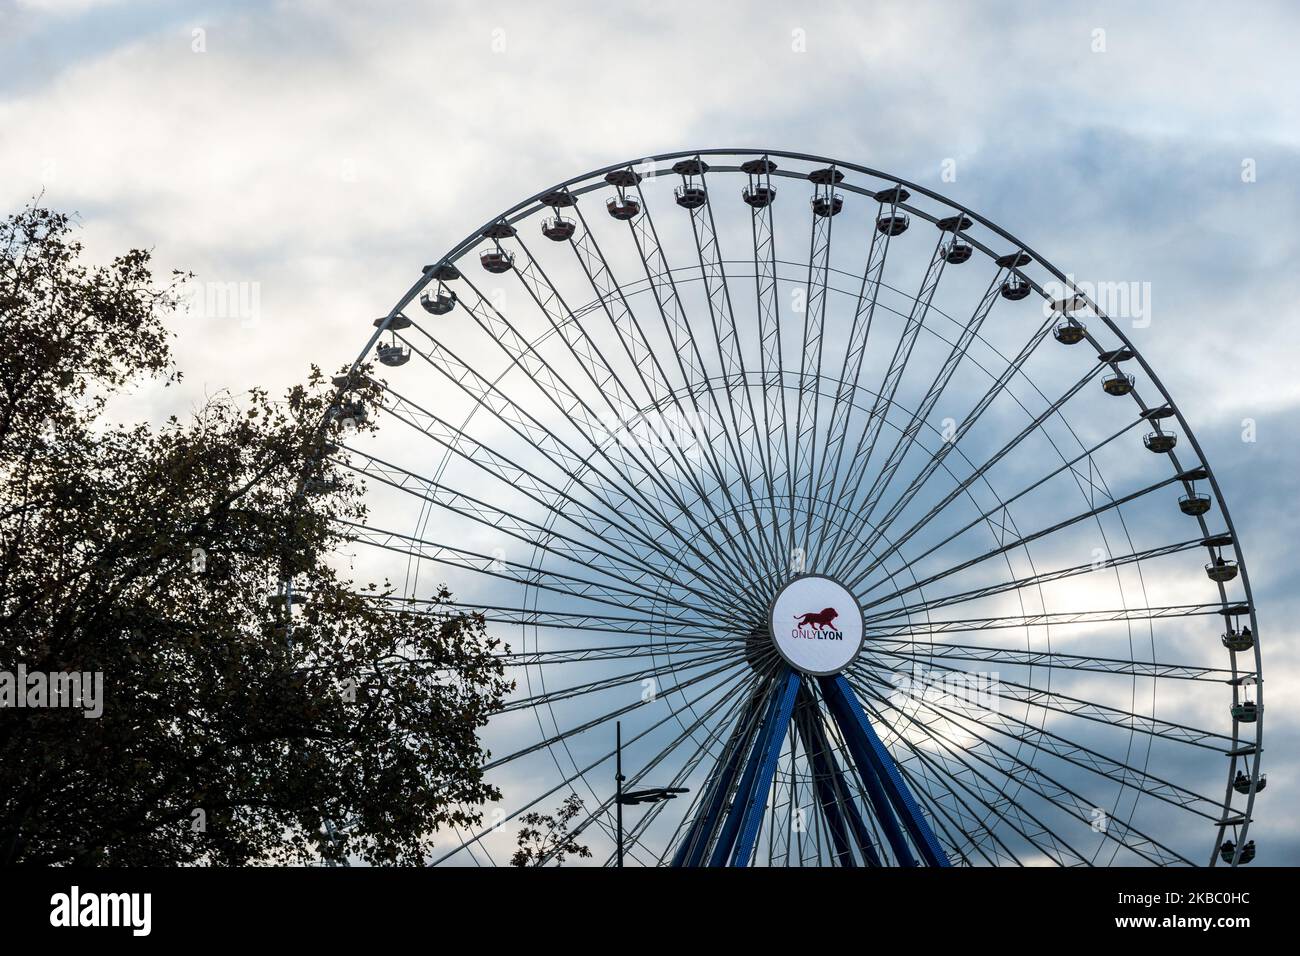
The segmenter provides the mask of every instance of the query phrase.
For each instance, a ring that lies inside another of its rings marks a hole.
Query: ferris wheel
[[[644,158],[583,174],[513,205],[428,265],[376,327],[353,369],[376,356],[381,428],[338,447],[338,462],[367,479],[369,517],[347,530],[358,554],[405,582],[388,603],[401,612],[447,613],[431,596],[440,583],[510,645],[502,655],[518,687],[483,731],[487,775],[503,795],[480,829],[438,832],[430,864],[501,864],[521,816],[581,800],[571,831],[602,865],[1240,865],[1256,855],[1247,833],[1260,791],[1263,705],[1258,634],[1245,563],[1222,493],[1185,417],[1124,331],[1110,296],[1073,281],[995,223],[930,190],[857,164],[777,150],[710,149]],[[350,403],[354,377],[340,377],[338,402]]]

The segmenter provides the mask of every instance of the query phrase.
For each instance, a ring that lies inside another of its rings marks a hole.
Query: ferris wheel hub
[[[863,644],[864,622],[862,609],[850,590],[830,576],[807,574],[792,579],[778,592],[769,609],[769,630],[777,651],[790,666],[806,674],[820,676],[836,675],[856,658]]]

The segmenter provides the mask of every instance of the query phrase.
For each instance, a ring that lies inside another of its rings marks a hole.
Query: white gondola
[[[380,363],[388,367],[398,367],[407,363],[410,358],[410,350],[396,344],[391,345],[379,345],[377,350]]]

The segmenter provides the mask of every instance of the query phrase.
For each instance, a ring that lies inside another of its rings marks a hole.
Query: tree
[[[76,707],[0,707],[0,863],[154,865],[304,862],[317,857],[324,820],[346,830],[347,838],[323,843],[325,852],[380,863],[421,863],[438,826],[478,824],[483,803],[500,796],[483,778],[484,753],[475,733],[512,687],[481,617],[454,612],[446,589],[437,590],[433,614],[393,614],[384,607],[389,584],[358,586],[331,567],[328,556],[346,541],[346,522],[365,519],[361,484],[330,458],[330,429],[375,427],[359,416],[381,393],[363,368],[343,407],[320,370],[277,402],[264,391],[212,397],[186,421],[174,417],[158,428],[106,421],[106,402],[143,379],[177,382],[164,323],[180,302],[185,276],[155,286],[148,252],[132,250],[106,266],[87,267],[67,216],[31,206],[0,223],[0,673],[103,673],[103,716],[90,720]]]
[[[522,825],[517,835],[517,848],[510,863],[516,867],[541,866],[553,859],[558,865],[562,865],[568,854],[587,859],[593,855],[588,847],[577,842],[576,835],[570,832],[570,826],[581,812],[584,805],[582,799],[575,794],[569,794],[555,815],[530,812],[521,817]]]

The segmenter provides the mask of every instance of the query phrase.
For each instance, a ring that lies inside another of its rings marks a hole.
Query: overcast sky
[[[1300,94],[1294,70],[1300,15],[1295,5],[959,3],[415,3],[0,0],[0,200],[11,211],[42,192],[44,204],[79,213],[92,258],[135,246],[153,248],[159,270],[190,269],[204,282],[245,284],[250,308],[242,315],[189,315],[176,330],[183,389],[139,391],[118,413],[158,419],[219,388],[285,387],[315,361],[331,369],[349,360],[422,267],[502,208],[583,170],[664,151],[717,146],[768,146],[844,158],[926,184],[991,217],[1082,281],[1150,283],[1150,325],[1129,332],[1192,422],[1233,510],[1259,607],[1270,706],[1265,766],[1271,778],[1252,837],[1273,843],[1268,861],[1300,863],[1300,837],[1294,807],[1300,726],[1286,702],[1300,697],[1295,559],[1300,340],[1295,313],[1300,294]],[[1243,419],[1255,420],[1257,441],[1242,441]]]

